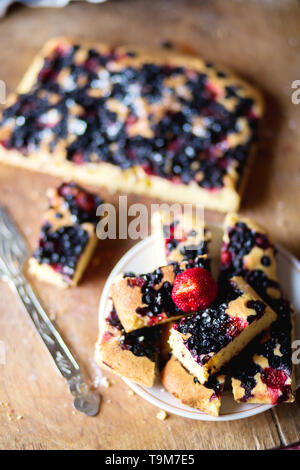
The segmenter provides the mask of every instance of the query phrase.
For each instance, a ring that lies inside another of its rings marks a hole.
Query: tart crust
[[[225,375],[218,375],[216,379],[220,387],[217,394],[214,389],[199,383],[194,378],[173,355],[167,363],[161,373],[160,376],[162,383],[168,392],[169,392],[186,405],[200,410],[214,416],[218,416],[221,404],[221,395],[224,385],[225,379]]]
[[[102,325],[98,340],[95,347],[95,360],[99,366],[108,370],[120,376],[125,377],[143,386],[152,387],[155,381],[156,363],[145,356],[137,356],[130,351],[121,347],[120,339],[124,333],[116,327],[111,325],[105,320]],[[109,300],[108,305],[106,318],[113,307],[113,303]]]

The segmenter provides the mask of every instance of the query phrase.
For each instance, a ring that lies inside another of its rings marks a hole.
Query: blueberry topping
[[[266,308],[266,304],[259,300],[249,300],[246,305],[248,309],[253,309],[256,311],[256,315],[252,315],[248,316],[247,320],[249,324],[253,322],[251,321],[257,320],[262,317],[264,313]]]
[[[247,323],[243,324],[237,319],[233,318],[226,313],[227,308],[230,301],[235,299],[241,295],[241,293],[232,289],[226,301],[220,304],[217,300],[213,306],[204,311],[195,314],[190,317],[182,319],[178,325],[177,330],[184,335],[188,335],[188,338],[183,341],[185,345],[198,364],[205,364],[210,358],[209,354],[218,352],[232,341],[240,332],[244,328]]]
[[[77,224],[88,223],[86,222],[92,223],[96,225],[99,219],[96,215],[96,211],[98,206],[103,202],[100,197],[88,192],[75,183],[63,183],[58,189],[58,194],[65,199],[65,203],[69,209],[71,213],[74,217]]]
[[[221,268],[220,281],[223,291],[226,291],[227,279],[236,275],[242,275],[245,279],[260,296],[277,314],[277,319],[269,328],[269,333],[265,339],[255,340],[232,362],[232,369],[233,377],[239,380],[245,391],[242,401],[246,401],[253,396],[252,391],[256,384],[254,376],[259,372],[263,378],[265,373],[262,368],[253,362],[253,355],[260,355],[266,358],[270,367],[275,371],[272,376],[277,377],[281,370],[290,378],[292,373],[291,352],[291,333],[292,329],[291,318],[291,306],[283,297],[275,298],[270,295],[270,289],[279,290],[279,284],[267,276],[265,272],[260,269],[249,270],[244,264],[244,258],[255,245],[264,250],[271,248],[275,250],[266,234],[262,234],[250,229],[245,223],[238,223],[228,231],[229,243],[224,246],[222,250],[226,255],[226,261]],[[256,309],[257,315],[253,316],[252,321],[256,318],[262,315],[265,308],[264,302],[256,301],[249,301],[247,307]],[[281,391],[276,403],[287,400],[291,392],[291,386],[278,387]],[[272,263],[269,256],[263,255],[260,261],[263,266],[268,266]],[[274,353],[279,346],[280,355]],[[251,315],[247,320],[251,322]]]
[[[230,111],[217,101],[216,92],[207,74],[179,66],[147,63],[138,66],[133,62],[130,66],[130,61],[137,53],[130,51],[121,53],[114,49],[104,53],[89,48],[86,60],[80,62],[74,58],[80,47],[76,45],[72,47],[59,47],[46,59],[37,79],[30,92],[18,96],[16,102],[4,111],[1,125],[5,125],[11,119],[15,119],[15,125],[9,138],[0,143],[7,149],[16,149],[26,156],[40,148],[46,134],[50,154],[64,145],[65,158],[78,165],[90,162],[108,162],[124,170],[139,165],[150,175],[155,175],[188,185],[192,181],[209,190],[223,188],[226,174],[234,167],[240,176],[248,160],[250,144],[256,138],[258,121],[253,110],[254,101],[246,97],[240,87],[226,87],[226,93],[235,97],[237,105]],[[176,110],[167,108],[158,120],[151,109],[146,117],[150,136],[130,131],[139,118],[136,109],[137,99],[142,98],[148,106],[159,105],[166,96],[172,96],[178,105]],[[245,144],[230,149],[226,144],[227,135],[238,132],[238,122],[241,117],[247,120],[250,130],[249,138]],[[128,114],[124,119],[120,119],[117,113],[110,109],[109,102],[112,98],[127,108]],[[186,93],[180,93],[167,82],[178,77],[184,80]],[[112,66],[125,57],[129,63],[119,70]],[[199,116],[203,122],[202,132],[195,130],[194,122]],[[219,78],[227,77],[222,71],[216,71]],[[68,74],[64,81],[61,77],[66,70]],[[99,88],[103,93],[95,94]],[[207,68],[214,67],[207,62]]]
[[[212,400],[219,397],[220,396],[223,389],[223,383],[218,380],[216,376],[217,375],[210,375],[209,379],[203,384],[206,388],[214,390],[214,393],[210,399],[211,400]],[[196,377],[193,378],[195,384],[200,384],[199,380]]]
[[[147,305],[144,307],[138,307],[136,310],[137,314],[142,315],[140,316],[156,317],[163,314],[169,317],[177,316],[184,314],[174,303],[171,296],[172,290],[172,284],[169,282],[163,282],[162,286],[158,289],[154,289],[155,283],[148,274],[146,282],[142,288],[142,302]]]
[[[62,227],[55,231],[51,231],[51,226],[49,223],[45,223],[42,228],[38,248],[33,255],[40,265],[44,263],[49,265],[56,271],[68,278],[72,278],[75,272],[79,257],[83,252],[88,241],[89,236],[87,231],[77,225]]]
[[[145,356],[154,361],[157,355],[159,350],[158,345],[158,341],[160,337],[161,330],[161,326],[155,326],[151,328],[145,328],[141,329],[128,333],[125,332],[122,326],[118,316],[114,308],[109,314],[106,320],[110,325],[118,329],[122,332],[122,336],[120,338],[120,345],[123,350],[127,350],[131,351],[134,355],[139,356]]]
[[[266,267],[271,265],[271,261],[269,256],[264,255],[261,259],[261,263],[263,266],[267,266]]]

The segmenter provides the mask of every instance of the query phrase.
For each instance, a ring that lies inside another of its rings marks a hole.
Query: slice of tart
[[[151,387],[155,381],[156,363],[158,355],[159,347],[160,327],[146,328],[129,333],[125,333],[112,302],[109,300],[107,314],[104,323],[102,326],[95,351],[95,359],[98,365],[107,369],[116,374],[129,379],[139,384],[147,387]]]
[[[89,261],[97,243],[96,227],[98,220],[96,216],[96,210],[98,206],[102,202],[100,198],[72,182],[62,184],[56,189],[52,189],[48,191],[49,207],[44,216],[37,249],[29,260],[29,272],[41,280],[61,287],[65,287],[77,285]]]
[[[152,232],[155,238],[156,249],[162,265],[177,262],[186,262],[191,266],[192,264],[209,270],[210,264],[208,254],[208,244],[211,239],[211,234],[206,228],[204,223],[199,214],[197,215],[196,211],[193,213],[158,211],[153,214],[151,222],[152,228]]]
[[[219,298],[212,306],[180,321],[178,325],[173,325],[169,340],[173,355],[180,361],[185,368],[203,384],[208,380],[211,375],[217,372],[235,356],[256,336],[268,327],[276,318],[276,314],[255,292],[241,277],[234,277],[230,279],[230,289],[227,290],[226,297]]]
[[[177,273],[181,271],[178,264],[164,266],[151,273],[138,276],[126,272],[121,279],[119,276],[111,286],[110,294],[119,318],[126,332],[130,332],[145,327],[149,327],[182,318],[186,314],[177,307],[173,301],[171,296],[173,283]]]
[[[294,401],[295,379],[295,373],[292,361],[292,350],[291,345],[294,337],[293,310],[290,304],[284,297],[281,292],[276,273],[275,247],[266,230],[249,218],[241,218],[235,214],[229,214],[225,220],[224,235],[221,259],[221,271],[220,280],[222,284],[226,286],[226,280],[233,275],[242,275],[261,297],[270,305],[277,315],[277,319],[263,336],[248,347],[232,364],[232,386],[235,399],[240,402],[277,404],[277,403]]]
[[[113,47],[108,45],[64,38],[57,38],[48,42],[32,63],[14,95],[9,96],[0,124],[0,161],[34,170],[74,179],[87,184],[104,185],[110,189],[138,193],[182,203],[202,204],[208,208],[223,211],[234,210],[238,208],[253,155],[258,125],[263,112],[262,98],[256,89],[227,69],[195,57],[181,55],[167,51],[153,51],[136,47]]]
[[[224,386],[225,376],[221,374],[217,375],[212,375],[206,383],[202,385],[197,379],[190,374],[174,356],[171,357],[161,372],[160,377],[162,383],[167,390],[184,404],[193,408],[199,409],[203,412],[218,417],[221,404],[221,396]]]
[[[273,243],[265,229],[249,218],[243,218],[235,214],[228,214],[225,219],[224,224],[224,233],[221,251],[220,277],[219,279],[221,283],[226,280],[235,275],[242,275],[261,296],[267,296],[271,299],[280,297],[280,288],[278,282],[276,271],[275,249]]]

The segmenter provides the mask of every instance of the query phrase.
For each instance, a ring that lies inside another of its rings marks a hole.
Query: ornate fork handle
[[[20,273],[7,279],[11,287],[15,290],[35,325],[39,334],[52,357],[58,369],[62,375],[68,382],[70,390],[74,397],[74,405],[77,410],[83,412],[89,416],[93,416],[97,414],[99,410],[99,403],[100,399],[99,395],[90,391],[88,386],[84,383],[79,366],[53,324],[48,317],[46,313],[23,274]]]

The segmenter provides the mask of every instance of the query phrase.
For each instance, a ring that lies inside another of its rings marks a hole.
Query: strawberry
[[[217,296],[217,284],[207,269],[196,267],[195,268],[191,268],[176,276],[172,291],[172,299],[178,308],[187,313],[205,309],[210,306]]]

